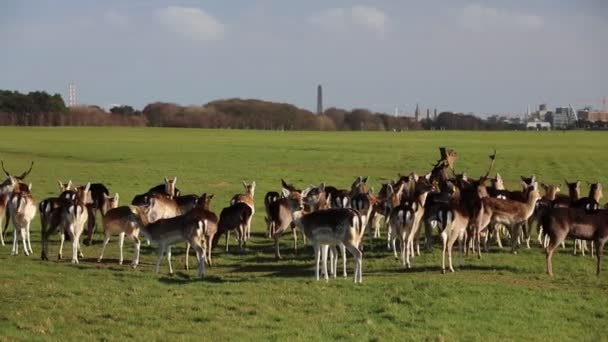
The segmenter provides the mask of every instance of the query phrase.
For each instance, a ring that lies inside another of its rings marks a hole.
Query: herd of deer
[[[492,155],[492,163],[485,176],[472,180],[463,174],[450,176],[451,167],[444,161],[439,161],[430,173],[421,177],[412,173],[385,184],[376,195],[367,185],[367,177],[357,177],[349,189],[340,189],[323,183],[300,190],[282,180],[282,192],[268,192],[264,198],[267,237],[274,240],[275,256],[280,259],[279,239],[288,228],[292,230],[295,251],[298,246],[298,230],[313,247],[316,266],[316,279],[336,277],[338,258],[342,256],[342,273],[346,278],[346,249],[355,258],[354,281],[359,284],[362,280],[363,242],[367,226],[372,228],[374,238],[379,238],[382,225],[387,228],[387,246],[401,262],[407,268],[411,267],[411,258],[420,254],[419,235],[424,224],[425,247],[431,250],[433,230],[437,229],[442,242],[442,272],[446,271],[446,254],[449,270],[453,273],[452,252],[454,242],[459,241],[461,253],[473,251],[481,258],[481,241],[487,251],[487,241],[493,237],[502,248],[500,234],[510,235],[512,253],[516,253],[519,245],[524,242],[530,248],[531,226],[538,225],[538,241],[545,249],[548,275],[552,275],[552,256],[557,247],[568,237],[575,239],[574,248],[586,249],[586,241],[591,241],[591,253],[596,248],[598,275],[600,270],[603,245],[608,239],[608,210],[599,206],[602,195],[601,183],[591,184],[588,197],[580,197],[580,182],[567,183],[569,195],[561,195],[559,186],[540,184],[544,191],[542,198],[535,177],[521,177],[522,190],[506,191],[502,177],[488,178],[494,163]],[[203,277],[206,265],[212,265],[211,251],[217,244],[222,234],[226,234],[226,251],[230,232],[234,231],[241,251],[251,236],[251,223],[255,210],[254,200],[255,182],[243,183],[246,192],[233,196],[218,218],[210,209],[212,195],[182,195],[176,187],[176,177],[166,181],[133,198],[131,205],[118,207],[119,195],[110,196],[109,190],[102,184],[88,183],[82,186],[59,182],[59,196],[42,200],[38,205],[41,223],[42,259],[48,260],[48,239],[57,232],[60,237],[58,259],[62,258],[63,243],[66,237],[72,242],[72,264],[82,257],[80,242],[83,232],[88,233],[83,243],[91,245],[96,226],[95,219],[98,210],[101,214],[104,239],[99,262],[111,237],[119,235],[120,254],[119,265],[123,263],[123,244],[126,235],[135,243],[132,267],[138,266],[140,255],[140,234],[159,248],[154,272],[158,272],[162,256],[166,253],[171,274],[171,245],[186,241],[186,269],[189,247],[194,248],[198,262],[198,276]],[[18,254],[20,237],[26,255],[31,254],[30,227],[37,210],[31,187],[25,181],[33,165],[20,176],[12,175],[2,166],[7,178],[0,186],[0,228],[6,215],[5,231],[0,233],[2,246],[9,219],[14,223],[12,255]]]

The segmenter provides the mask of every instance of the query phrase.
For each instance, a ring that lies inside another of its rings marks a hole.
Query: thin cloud
[[[388,20],[388,16],[379,8],[357,5],[350,8],[338,8],[328,9],[314,14],[309,18],[309,22],[314,25],[328,31],[349,31],[355,28],[361,28],[374,34],[383,39],[387,30]]]
[[[497,9],[476,4],[471,4],[462,9],[460,16],[460,24],[463,28],[475,31],[497,30],[511,30],[528,31],[541,29],[544,25],[544,21],[542,17],[534,14],[523,13]]]
[[[165,28],[187,39],[202,41],[213,41],[222,39],[225,33],[225,26],[217,19],[200,8],[192,7],[169,6],[169,7],[157,10],[156,14],[159,21]]]

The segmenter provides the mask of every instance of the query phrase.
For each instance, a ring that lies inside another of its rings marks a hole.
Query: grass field
[[[499,152],[495,167],[514,189],[520,176],[536,174],[538,179],[551,184],[576,179],[606,183],[608,134],[591,132],[428,132],[380,133],[354,132],[334,133],[167,129],[81,128],[0,128],[0,157],[11,172],[20,173],[34,160],[34,168],[29,178],[37,201],[57,194],[57,181],[103,182],[127,204],[134,195],[162,182],[163,176],[176,176],[182,193],[215,193],[213,208],[218,214],[232,195],[242,191],[241,180],[257,180],[253,241],[244,254],[224,253],[221,248],[214,250],[216,267],[208,268],[205,281],[196,280],[196,270],[183,271],[183,246],[174,247],[174,266],[178,274],[169,277],[166,259],[161,265],[161,274],[152,273],[155,249],[142,247],[142,264],[135,270],[128,267],[133,245],[125,241],[126,265],[117,265],[118,246],[114,238],[106,250],[106,260],[98,265],[101,235],[96,234],[96,245],[84,248],[85,260],[78,265],[70,264],[71,249],[65,247],[63,260],[40,261],[39,216],[32,227],[34,256],[10,256],[10,242],[0,249],[0,340],[66,339],[108,340],[173,338],[191,340],[327,340],[344,339],[367,340],[604,340],[608,339],[608,265],[599,277],[594,275],[595,260],[560,249],[554,260],[555,278],[546,276],[544,256],[537,244],[515,256],[496,247],[479,259],[469,256],[455,274],[440,274],[440,248],[413,259],[413,269],[405,271],[386,249],[383,240],[377,240],[364,252],[363,285],[352,284],[352,257],[349,261],[349,279],[316,282],[310,247],[294,256],[289,233],[282,242],[283,260],[275,262],[270,241],[264,237],[263,202],[264,192],[280,190],[280,177],[301,187],[322,182],[347,188],[356,175],[368,175],[374,188],[401,172],[427,173],[438,156],[438,146],[448,146],[460,152],[456,169],[478,177],[485,172],[493,147]],[[50,256],[57,255],[58,235],[50,246]]]

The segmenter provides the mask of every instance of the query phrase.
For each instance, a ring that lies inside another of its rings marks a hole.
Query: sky
[[[514,0],[510,1],[410,0],[345,1],[337,0],[249,0],[185,1],[1,0],[0,5],[0,89],[26,91],[41,90],[62,94],[67,102],[67,83],[75,82],[78,103],[99,105],[126,104],[139,108],[156,101],[174,102],[183,105],[199,105],[218,99],[240,97],[291,103],[315,111],[317,84],[323,84],[324,107],[365,108],[392,114],[396,108],[411,113],[416,106],[484,115],[500,113],[523,114],[528,106],[548,103],[550,107],[564,105],[601,107],[601,100],[608,92],[608,0]]]

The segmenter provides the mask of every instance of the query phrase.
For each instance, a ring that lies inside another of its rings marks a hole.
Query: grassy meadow
[[[119,266],[117,238],[109,243],[103,263],[97,263],[102,239],[98,229],[93,246],[82,246],[85,257],[78,266],[70,264],[71,244],[64,246],[64,260],[56,261],[59,236],[53,236],[48,263],[40,260],[40,226],[38,214],[32,227],[33,256],[25,257],[21,246],[19,256],[10,256],[12,230],[6,246],[0,246],[0,340],[123,340],[127,339],[232,340],[490,340],[608,340],[608,266],[604,264],[602,275],[595,276],[595,259],[571,255],[570,247],[554,256],[554,279],[545,274],[545,257],[538,245],[514,255],[494,247],[480,259],[467,256],[453,274],[440,274],[440,245],[412,260],[413,268],[405,271],[386,249],[384,240],[373,240],[363,254],[363,285],[352,284],[352,259],[349,254],[349,278],[316,282],[310,246],[293,254],[291,234],[286,234],[282,242],[283,261],[274,261],[272,242],[265,238],[263,195],[268,191],[280,191],[280,177],[300,187],[321,182],[347,188],[356,175],[367,175],[375,189],[399,173],[427,173],[438,156],[438,146],[454,147],[459,153],[456,170],[477,177],[485,172],[494,147],[498,152],[495,168],[507,181],[509,188],[517,188],[519,176],[535,174],[541,182],[563,184],[563,179],[608,182],[608,135],[600,132],[294,132],[140,128],[0,128],[0,156],[9,172],[22,173],[34,159],[34,168],[27,180],[33,183],[33,193],[38,201],[58,194],[57,181],[102,182],[127,205],[134,195],[162,182],[164,176],[178,176],[177,186],[185,194],[215,193],[213,208],[218,215],[233,194],[242,192],[241,180],[256,180],[256,212],[253,223],[253,239],[244,254],[214,249],[214,267],[208,268],[206,280],[196,279],[196,270],[184,271],[183,244],[173,248],[174,276],[169,276],[165,258],[158,275],[152,272],[156,249],[142,245],[141,265],[133,271],[128,265],[132,256],[132,243],[125,240],[125,265]]]

